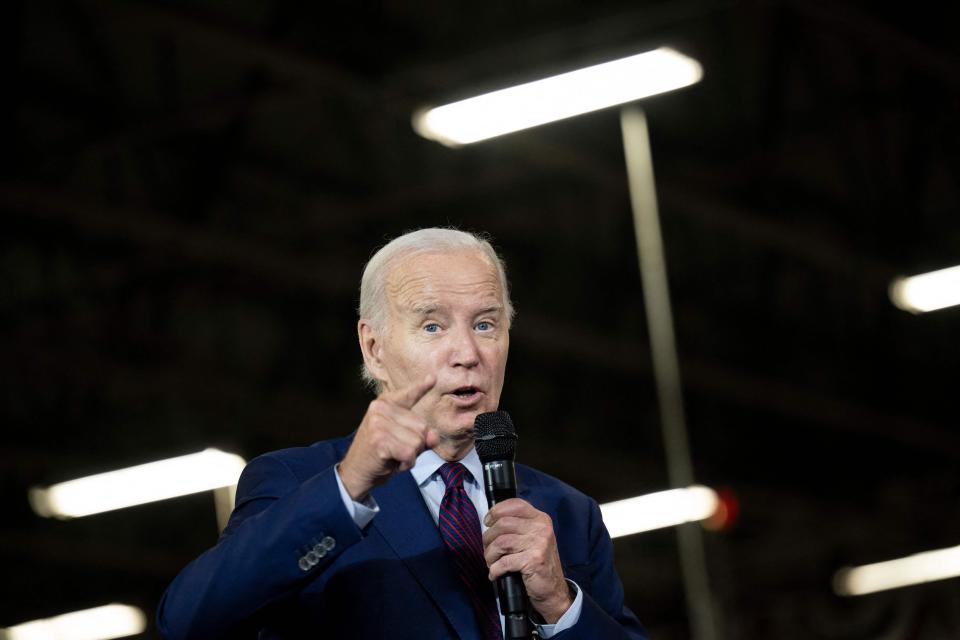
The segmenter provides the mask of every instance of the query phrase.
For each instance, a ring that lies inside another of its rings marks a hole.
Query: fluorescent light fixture
[[[960,546],[924,552],[898,559],[862,566],[842,569],[835,574],[833,584],[835,592],[840,595],[860,595],[912,585],[960,576]]]
[[[68,481],[45,488],[31,488],[29,492],[30,502],[35,512],[43,517],[73,518],[229,486],[236,484],[246,461],[241,456],[210,448],[201,452],[163,460]]]
[[[413,118],[413,126],[418,134],[448,146],[456,146],[471,143],[550,122],[629,102],[694,84],[702,78],[702,67],[697,61],[664,46],[655,50],[500,90],[442,106],[418,111]]]
[[[29,622],[0,630],[0,637],[4,640],[104,640],[129,636],[143,633],[146,628],[146,617],[141,609],[116,603],[103,606],[64,614],[58,616]]]
[[[706,519],[713,515],[719,504],[719,498],[714,490],[700,485],[693,485],[687,488],[675,489],[645,495],[600,505],[602,516],[610,536],[613,538]]]
[[[890,284],[889,293],[892,302],[899,308],[914,313],[920,313],[932,311],[960,304],[960,266],[956,266],[915,276],[897,278]]]

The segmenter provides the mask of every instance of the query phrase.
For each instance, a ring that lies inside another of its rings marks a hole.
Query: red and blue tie
[[[503,640],[493,585],[488,579],[488,569],[484,559],[479,518],[476,510],[463,486],[463,480],[470,472],[459,462],[443,464],[438,471],[446,486],[439,513],[439,528],[441,536],[452,555],[460,578],[465,585],[485,640]]]

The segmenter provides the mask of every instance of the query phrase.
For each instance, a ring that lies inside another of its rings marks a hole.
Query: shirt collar
[[[427,449],[419,455],[414,466],[410,471],[418,485],[422,487],[427,482],[436,474],[440,467],[447,462],[432,449]],[[472,475],[472,481],[479,485],[483,470],[481,462],[475,448],[471,448],[467,455],[460,461]]]

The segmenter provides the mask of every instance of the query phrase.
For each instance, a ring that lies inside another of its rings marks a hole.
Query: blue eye
[[[487,331],[492,329],[492,324],[486,321],[482,321],[476,325],[476,329],[480,331]]]
[[[430,323],[424,326],[424,330],[429,333],[434,333],[439,332],[440,328],[439,324],[435,323]]]

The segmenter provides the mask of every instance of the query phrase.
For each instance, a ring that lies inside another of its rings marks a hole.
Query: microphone
[[[517,485],[514,460],[517,437],[513,423],[505,410],[478,414],[475,420],[475,447],[483,466],[485,492],[489,507],[508,499],[517,497]],[[533,629],[529,614],[529,602],[521,576],[517,571],[500,576],[495,582],[501,610],[505,620],[505,640],[533,639]]]

